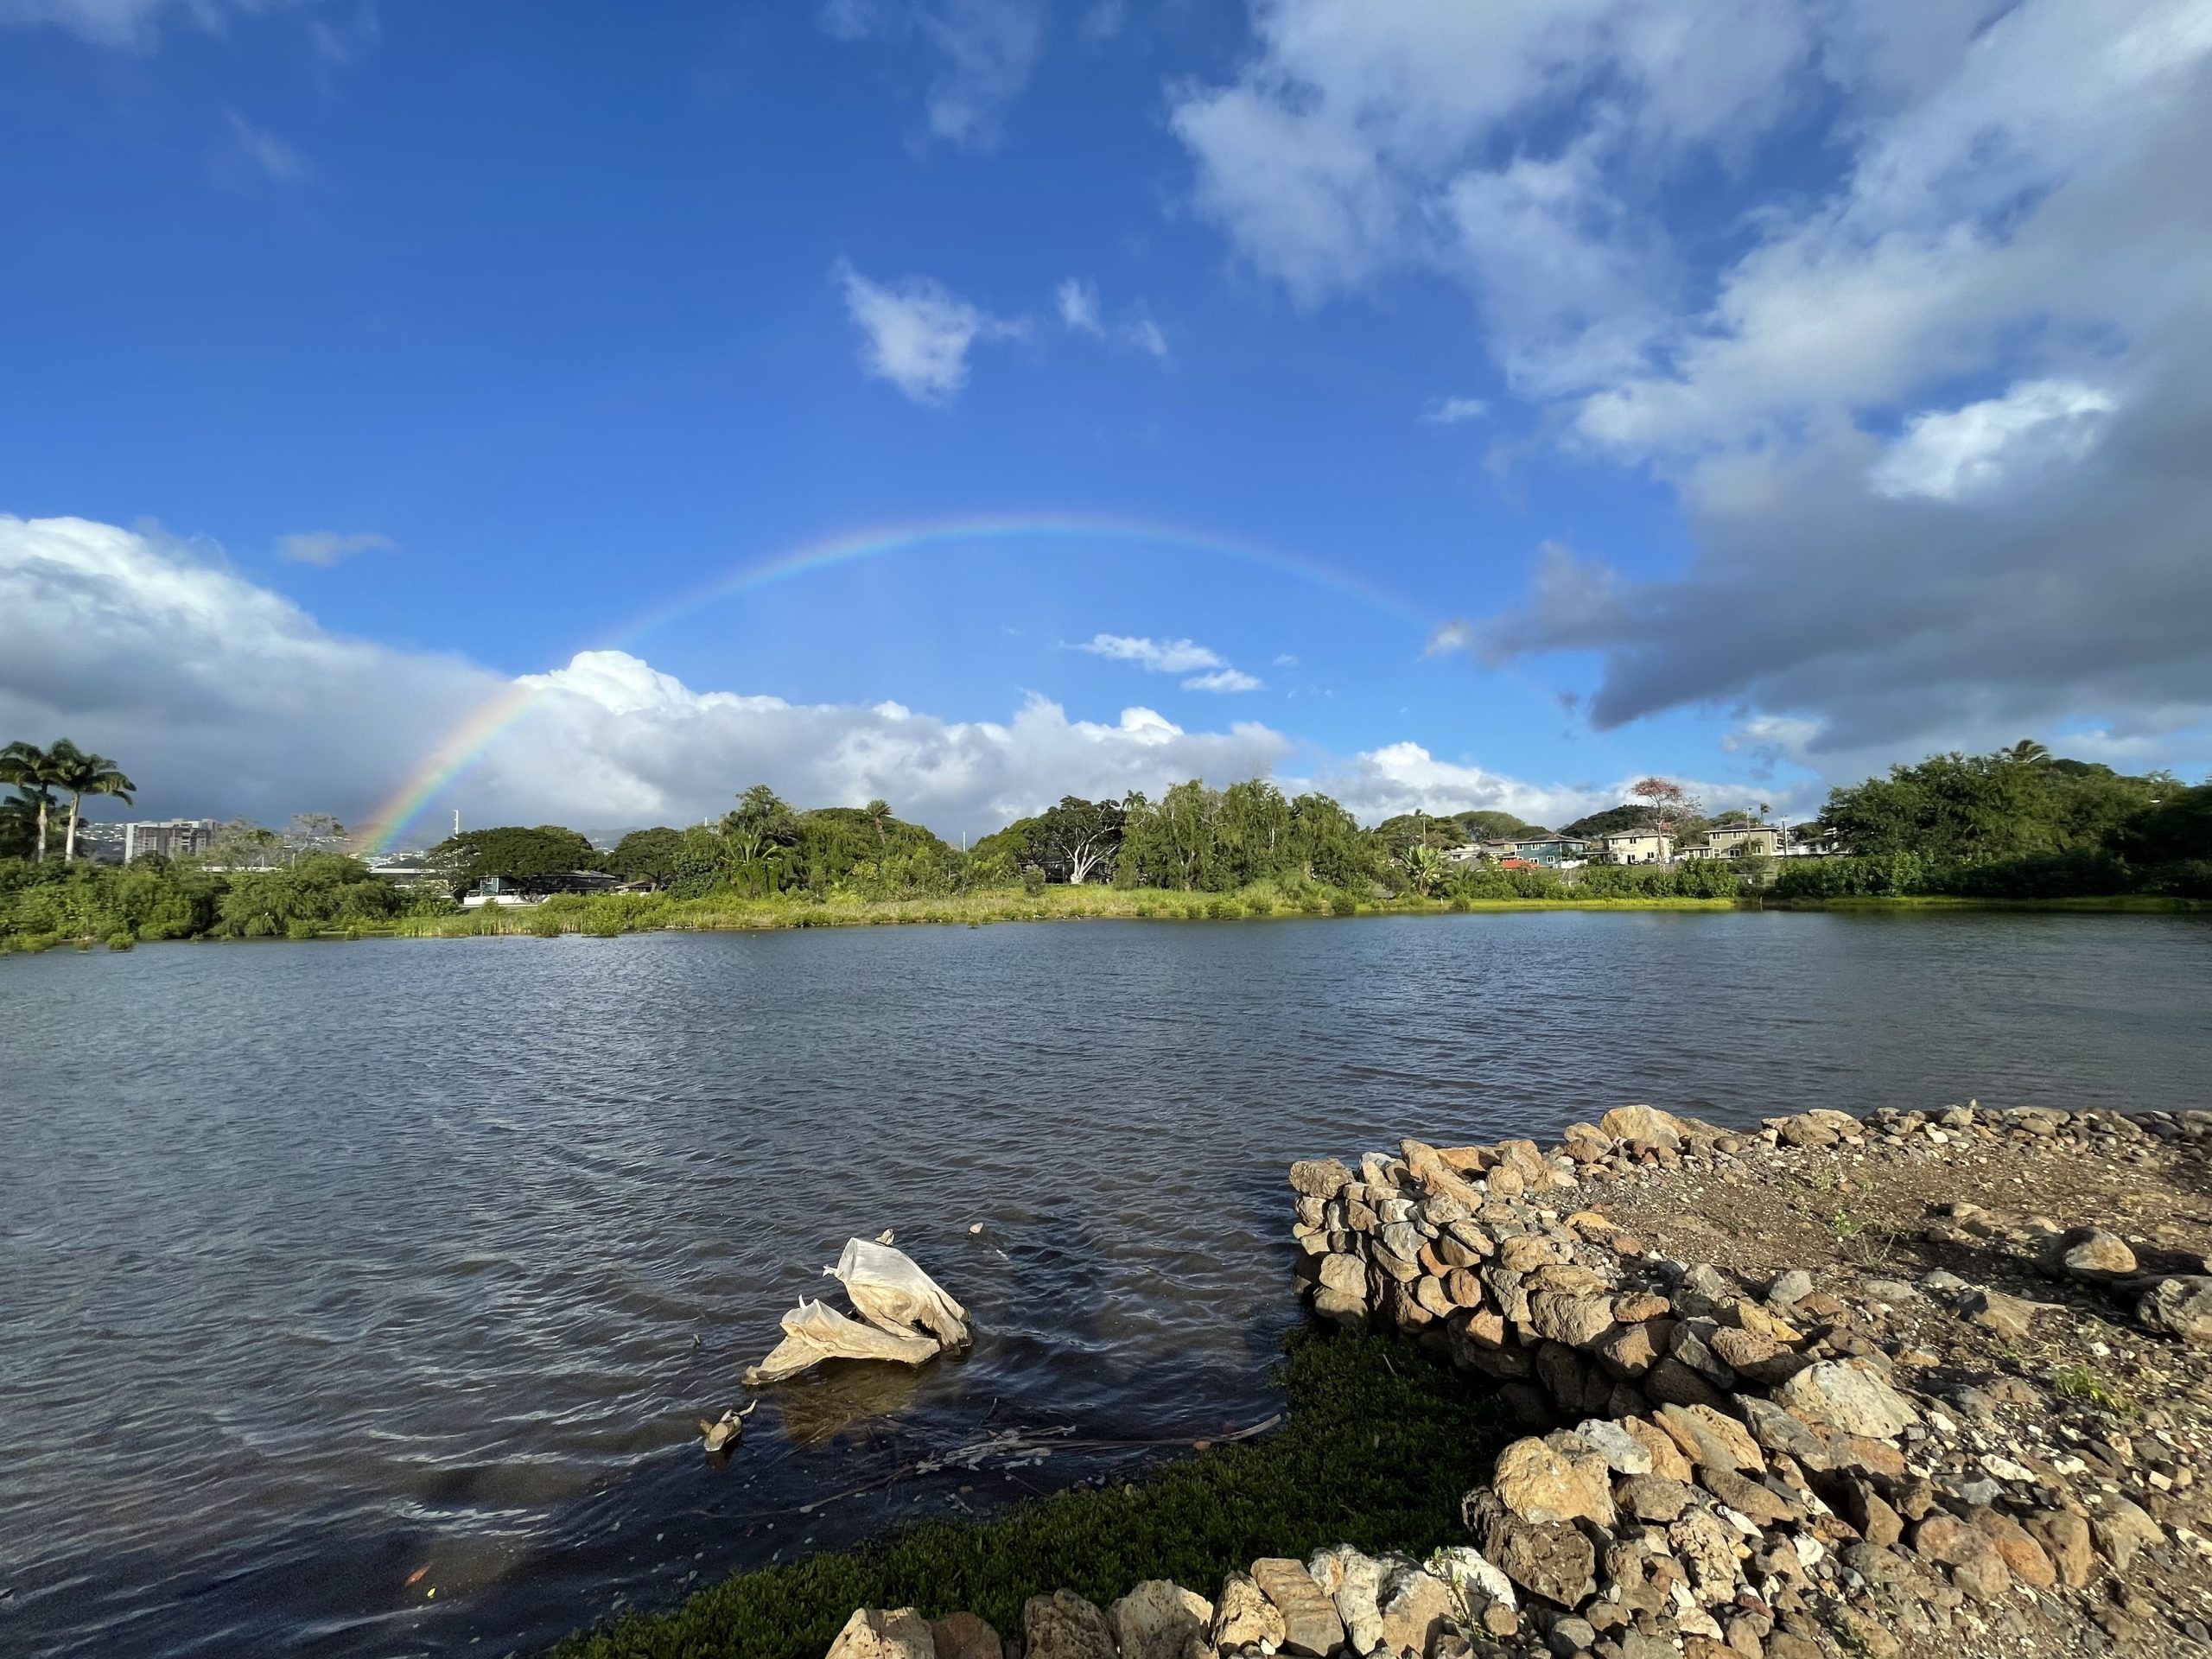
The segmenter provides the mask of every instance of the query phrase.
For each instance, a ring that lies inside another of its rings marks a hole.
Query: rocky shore
[[[1567,1129],[1560,1145],[1430,1146],[1293,1165],[1299,1287],[1319,1319],[1393,1329],[1435,1360],[1487,1380],[1527,1433],[1464,1500],[1465,1541],[1415,1559],[1340,1548],[1254,1563],[1205,1595],[1154,1580],[1103,1608],[1065,1591],[1029,1602],[1020,1637],[1004,1640],[981,1620],[861,1610],[830,1651],[847,1659],[1188,1659],[1251,1655],[1742,1659],[2212,1652],[2212,1115],[1984,1110],[1969,1104],[1937,1112],[1804,1113],[1736,1132],[1637,1106]]]

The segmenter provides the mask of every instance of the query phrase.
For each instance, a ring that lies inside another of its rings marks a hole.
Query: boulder
[[[1211,1644],[1218,1649],[1266,1645],[1272,1650],[1281,1646],[1285,1632],[1282,1615],[1249,1574],[1232,1572],[1225,1577],[1208,1633]]]
[[[1651,1472],[1654,1465],[1650,1451],[1616,1421],[1593,1417],[1576,1424],[1573,1433],[1597,1451],[1614,1474],[1630,1477]]]
[[[1726,1396],[1714,1384],[1671,1353],[1656,1360],[1637,1382],[1651,1400],[1680,1407],[1694,1406],[1710,1408],[1719,1405]]]
[[[1526,1521],[1513,1513],[1490,1487],[1482,1487],[1470,1493],[1463,1503],[1463,1516],[1484,1554],[1515,1583],[1541,1598],[1568,1606],[1578,1605],[1594,1592],[1595,1549],[1589,1537],[1569,1523],[1541,1524]]]
[[[2091,1280],[2133,1274],[2138,1266],[2135,1252],[2121,1237],[2097,1228],[2079,1228],[2061,1236],[2056,1246],[2057,1267],[2073,1276]]]
[[[2044,1546],[2061,1579],[2070,1588],[2083,1588],[2092,1580],[2096,1572],[2096,1558],[2090,1524],[2083,1516],[2067,1510],[2043,1510],[2031,1515],[2026,1523],[2029,1530]]]
[[[1603,1115],[1597,1128],[1607,1139],[1627,1145],[1632,1151],[1679,1151],[1682,1142],[1681,1125],[1672,1115],[1647,1105],[1635,1105],[1613,1109]]]
[[[1691,1478],[1694,1467],[1670,1435],[1649,1417],[1633,1416],[1620,1419],[1620,1427],[1646,1449],[1652,1458],[1652,1472],[1668,1478],[1688,1482]]]
[[[1660,1406],[1656,1414],[1659,1426],[1693,1463],[1705,1467],[1761,1472],[1764,1467],[1764,1458],[1758,1446],[1744,1425],[1713,1408],[1700,1405],[1686,1408],[1668,1404]]]
[[[1791,1268],[1778,1275],[1770,1285],[1766,1293],[1767,1301],[1777,1308],[1789,1308],[1811,1294],[1814,1288],[1812,1275],[1802,1268]]]
[[[2057,1582],[2057,1569],[2047,1552],[2018,1522],[1995,1509],[1984,1509],[1972,1516],[1972,1523],[1991,1538],[2015,1580],[2037,1589],[2049,1589]]]
[[[1852,1359],[1816,1363],[1786,1380],[1774,1391],[1775,1402],[1815,1426],[1872,1439],[1889,1440],[1920,1421],[1918,1411],[1872,1364],[1863,1360]]]
[[[1711,1605],[1733,1596],[1738,1573],[1735,1534],[1726,1523],[1707,1510],[1692,1508],[1667,1528],[1668,1542],[1677,1559],[1689,1568],[1700,1601]]]
[[[1530,1324],[1540,1336],[1578,1350],[1594,1346],[1613,1326],[1611,1296],[1540,1292],[1529,1297]]]
[[[1833,1458],[1827,1440],[1789,1411],[1770,1401],[1752,1395],[1738,1395],[1733,1401],[1753,1439],[1767,1452],[1789,1456],[1807,1470],[1820,1473],[1832,1466]]]
[[[1603,1452],[1569,1431],[1558,1431],[1541,1439],[1529,1438],[1514,1442],[1499,1453],[1491,1485],[1504,1505],[1522,1520],[1548,1525],[1585,1518],[1603,1528],[1610,1528],[1615,1521],[1608,1462]]]
[[[1663,1525],[1675,1520],[1696,1501],[1693,1488],[1681,1481],[1650,1474],[1634,1475],[1621,1481],[1616,1490],[1617,1508],[1638,1520]]]
[[[2132,1501],[2117,1496],[2107,1496],[2091,1522],[2095,1545],[2120,1573],[2126,1574],[2140,1548],[2162,1545],[2165,1537],[2158,1522]]]
[[[1997,1600],[2011,1587],[2012,1573],[1990,1535],[1957,1516],[1938,1511],[1918,1524],[1914,1532],[1913,1548],[1922,1556],[1950,1567],[1958,1589],[1975,1600],[1986,1603]]]
[[[1115,1639],[1104,1614],[1094,1605],[1077,1593],[1063,1589],[1046,1596],[1032,1597],[1024,1605],[1023,1622],[1027,1659],[1116,1659]]]
[[[2212,1345],[2212,1277],[2191,1275],[2164,1279],[2142,1297],[2138,1306],[2138,1319],[2150,1329],[2172,1336],[2196,1345]]]
[[[1450,1587],[1441,1579],[1417,1567],[1405,1567],[1385,1580],[1378,1602],[1382,1651],[1398,1659],[1425,1659],[1438,1638],[1447,1630],[1455,1613],[1455,1599]]]
[[[1357,1256],[1346,1254],[1330,1254],[1322,1257],[1317,1276],[1319,1285],[1325,1289],[1347,1295],[1363,1296],[1367,1281],[1367,1265]]]
[[[1334,1197],[1354,1179],[1352,1171],[1341,1161],[1334,1159],[1298,1160],[1290,1166],[1289,1181],[1292,1187],[1300,1194],[1325,1200]]]
[[[2037,1309],[2034,1304],[1998,1291],[1975,1290],[1961,1306],[1961,1314],[1966,1320],[2008,1341],[2017,1342],[2028,1337]]]
[[[1281,1614],[1284,1632],[1280,1645],[1283,1652],[1323,1659],[1346,1638],[1344,1625],[1337,1610],[1301,1563],[1285,1558],[1265,1558],[1253,1563],[1252,1579]]]
[[[935,1659],[1002,1659],[1003,1645],[995,1628],[973,1612],[962,1611],[930,1622],[930,1627],[934,1644]],[[1179,1654],[1172,1659],[1184,1659]]]
[[[1592,1346],[1592,1354],[1611,1376],[1625,1380],[1643,1377],[1659,1359],[1672,1335],[1672,1320],[1660,1319],[1643,1322],[1620,1324],[1611,1327]]]
[[[1122,1659],[1211,1659],[1206,1637],[1213,1615],[1213,1606],[1200,1595],[1164,1580],[1141,1581],[1109,1607],[1105,1619]]]
[[[931,1625],[912,1608],[884,1611],[865,1608],[855,1611],[833,1641],[825,1659],[938,1659]]]

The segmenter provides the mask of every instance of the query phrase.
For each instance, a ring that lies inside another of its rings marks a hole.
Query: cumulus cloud
[[[1341,767],[1325,770],[1313,779],[1314,786],[1329,792],[1368,823],[1418,810],[1438,815],[1478,810],[1508,810],[1526,822],[1555,826],[1619,801],[1624,796],[1599,788],[1535,785],[1478,766],[1440,760],[1419,743],[1402,741],[1359,753]]]
[[[863,336],[862,364],[870,374],[889,382],[915,403],[938,406],[950,403],[967,383],[969,351],[980,340],[1014,337],[1024,332],[1020,321],[998,318],[966,302],[931,279],[912,276],[894,285],[872,283],[849,263],[840,262],[832,273],[843,292],[849,315]]]
[[[1910,418],[1903,434],[1868,472],[1869,483],[1882,495],[1949,500],[1987,492],[2031,469],[2078,461],[2088,453],[2117,404],[2108,393],[2073,381],[2038,380],[2018,385],[2002,397],[1980,400],[1948,410],[1924,411]]]
[[[325,567],[334,566],[345,559],[362,552],[389,550],[396,546],[390,537],[372,532],[341,533],[325,530],[279,535],[276,543],[279,554],[288,560]]]
[[[1189,675],[1181,683],[1184,690],[1218,693],[1239,693],[1262,690],[1263,681],[1233,667],[1212,650],[1187,639],[1160,641],[1147,637],[1123,636],[1101,632],[1075,648],[1113,660],[1134,664],[1147,672]]]
[[[2173,211],[2195,195],[2212,137],[2212,8],[2197,0],[1878,0],[1839,8],[1752,0],[1701,9],[1616,0],[1546,8],[1269,0],[1254,8],[1254,48],[1229,76],[1179,89],[1170,118],[1192,160],[1193,198],[1252,264],[1313,305],[1407,270],[1440,273],[1468,291],[1482,339],[1513,391],[1540,406],[1540,429],[1570,450],[1649,471],[1678,491],[1693,551],[1673,574],[1615,569],[1599,551],[1543,556],[1526,602],[1504,616],[1456,620],[1434,642],[1498,661],[1548,652],[1597,652],[1603,676],[1588,707],[1600,728],[1686,704],[1810,723],[1803,751],[1829,763],[2070,723],[2113,734],[2202,732],[2212,712],[2212,567],[2201,556],[2212,477],[2194,462],[2212,412],[2212,220]],[[1807,178],[1805,121],[1814,110],[1825,177]]]
[[[1255,677],[1232,668],[1223,668],[1186,678],[1181,683],[1185,690],[1217,693],[1242,693],[1262,690],[1264,683]]]
[[[842,41],[879,38],[905,51],[909,41],[919,41],[931,67],[924,109],[931,137],[978,151],[993,149],[1001,136],[1003,111],[1026,87],[1042,49],[1042,12],[1036,0],[934,0],[934,3],[914,3],[910,0],[828,0],[817,12],[823,29]]]
[[[1071,331],[1099,337],[1103,332],[1096,284],[1086,279],[1071,277],[1061,283],[1056,292],[1058,308],[1064,325]]]
[[[1257,722],[1190,732],[1151,709],[1130,707],[1112,723],[1077,719],[1047,698],[1030,697],[1003,721],[952,721],[898,705],[796,704],[778,696],[696,690],[624,652],[585,652],[552,671],[512,679],[461,658],[334,636],[300,608],[191,547],[162,536],[75,519],[0,518],[0,612],[10,619],[10,648],[0,656],[0,729],[49,741],[62,734],[122,760],[139,783],[138,810],[149,816],[246,815],[278,822],[297,810],[327,810],[359,823],[480,711],[530,691],[519,715],[433,804],[432,818],[458,804],[472,823],[559,821],[596,833],[721,811],[737,789],[763,780],[802,804],[857,804],[878,796],[948,835],[992,829],[1071,791],[1107,798],[1200,775],[1218,784],[1273,772],[1291,749],[1287,738]]]

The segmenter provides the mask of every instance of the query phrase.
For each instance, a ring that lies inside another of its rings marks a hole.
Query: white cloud
[[[1018,336],[1024,331],[1020,321],[995,317],[925,277],[910,276],[894,286],[871,283],[848,263],[841,262],[832,274],[842,289],[849,316],[864,334],[863,365],[871,374],[889,382],[918,404],[942,405],[951,401],[967,382],[969,352],[976,340]]]
[[[2117,404],[2110,393],[2071,381],[2040,380],[2015,385],[2004,396],[1916,415],[1867,474],[1870,485],[1882,495],[1948,500],[1982,493],[2023,473],[2081,460],[2093,448]]]
[[[1181,683],[1185,690],[1219,693],[1241,693],[1262,690],[1264,683],[1252,675],[1230,668],[1223,668],[1187,678]]]
[[[362,552],[389,550],[396,546],[390,537],[372,532],[341,533],[327,530],[281,535],[276,539],[280,556],[291,561],[321,566],[333,566],[346,558]]]
[[[1421,420],[1427,424],[1453,425],[1483,417],[1488,411],[1488,404],[1483,400],[1465,396],[1446,396],[1434,400],[1421,412]]]
[[[304,152],[270,132],[257,128],[235,111],[227,111],[228,139],[217,158],[217,176],[228,183],[262,181],[290,186],[308,182],[315,177],[315,166]]]
[[[1273,659],[1273,666],[1285,670],[1294,670],[1300,665],[1300,658],[1294,654],[1286,652],[1279,654]]]
[[[1140,318],[1124,326],[1122,331],[1122,338],[1130,348],[1163,361],[1169,355],[1169,346],[1165,334],[1156,323],[1148,318]]]
[[[155,44],[161,19],[169,11],[180,11],[207,32],[219,32],[235,15],[250,15],[283,4],[284,0],[0,0],[0,26],[52,23],[95,45],[148,50]]]
[[[1098,336],[1103,333],[1096,285],[1087,279],[1071,277],[1060,283],[1055,294],[1063,324],[1071,331]]]
[[[765,780],[799,804],[857,804],[877,796],[948,834],[989,830],[1071,791],[1105,798],[1200,775],[1217,784],[1273,772],[1291,747],[1283,735],[1255,722],[1194,733],[1141,706],[1108,723],[1071,718],[1060,705],[1033,696],[1004,721],[952,721],[897,705],[797,704],[772,696],[696,690],[621,651],[586,652],[550,672],[512,679],[459,658],[334,636],[291,603],[171,538],[77,519],[0,518],[0,612],[10,619],[10,648],[0,656],[0,729],[49,740],[63,734],[119,760],[139,782],[138,810],[147,816],[245,814],[278,823],[296,810],[329,810],[354,823],[416,771],[475,711],[522,687],[537,695],[434,804],[429,821],[458,804],[473,823],[566,822],[594,833],[719,812],[748,783]]]
[[[1608,791],[1534,785],[1479,767],[1440,760],[1419,743],[1402,741],[1357,754],[1345,766],[1320,773],[1313,781],[1369,823],[1415,809],[1436,815],[1477,810],[1506,810],[1525,821],[1554,827],[1605,806],[1618,804],[1623,795]]]
[[[1043,41],[1042,14],[1037,0],[825,0],[817,12],[818,25],[836,38],[852,41],[876,36],[905,52],[909,40],[923,41],[931,67],[925,102],[925,120],[931,137],[970,149],[988,150],[1000,141],[1004,109],[1023,91],[1034,68]]]
[[[1223,658],[1211,649],[1187,639],[1157,641],[1148,637],[1123,636],[1101,632],[1075,648],[1113,660],[1135,663],[1150,673],[1185,673],[1197,670],[1226,667]]]

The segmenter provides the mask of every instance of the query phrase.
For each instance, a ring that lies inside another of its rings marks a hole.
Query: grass
[[[733,1576],[664,1612],[633,1614],[561,1643],[555,1659],[817,1659],[856,1606],[913,1606],[932,1618],[966,1607],[989,1621],[1002,1635],[1019,1634],[1021,1605],[1032,1595],[1070,1587],[1103,1606],[1143,1579],[1164,1577],[1211,1596],[1225,1574],[1263,1556],[1304,1557],[1334,1542],[1421,1552],[1464,1539],[1458,1508],[1464,1492],[1485,1477],[1507,1431],[1487,1395],[1402,1344],[1365,1332],[1328,1334],[1308,1330],[1293,1335],[1281,1373],[1287,1397],[1287,1427],[1269,1439],[1219,1447],[1159,1466],[1131,1484],[1058,1493],[981,1522],[933,1521],[909,1526],[866,1547]]]
[[[2053,1390],[2063,1396],[2093,1404],[2122,1416],[2133,1417],[2141,1409],[2131,1395],[2107,1382],[2094,1368],[2085,1363],[2057,1365],[2050,1371],[2050,1382]]]
[[[1788,909],[1867,910],[2046,911],[2090,913],[2202,913],[2212,910],[2212,900],[2169,895],[2137,893],[2047,898],[2004,898],[1941,895],[1859,895],[1824,898],[1780,898],[1769,893],[1765,901],[1768,907]]]

